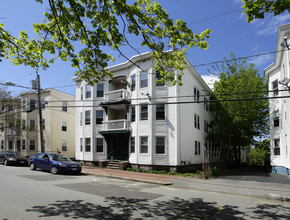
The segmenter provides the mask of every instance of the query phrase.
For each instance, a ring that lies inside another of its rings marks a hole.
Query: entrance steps
[[[121,169],[119,167],[119,163],[121,162],[118,161],[108,161],[107,164],[106,168],[109,169]]]

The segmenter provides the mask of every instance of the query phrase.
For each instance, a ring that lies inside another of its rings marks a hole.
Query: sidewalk
[[[229,175],[229,178],[223,176],[222,178],[204,179],[198,179],[190,177],[185,177],[170,175],[162,175],[127,171],[97,168],[90,167],[84,166],[82,172],[84,174],[129,180],[164,185],[171,185],[174,187],[186,189],[207,191],[223,193],[228,194],[234,194],[238,195],[247,196],[257,197],[277,200],[282,201],[290,202],[290,184],[288,184],[288,180],[284,181],[284,183],[278,182],[269,181],[271,177],[265,177],[264,181],[248,181],[233,179]],[[282,180],[285,177],[281,176]]]

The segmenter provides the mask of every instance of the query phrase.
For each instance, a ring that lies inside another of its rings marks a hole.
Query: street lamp
[[[280,45],[282,46],[280,47],[287,48],[288,51],[286,51],[286,60],[287,66],[286,64],[287,71],[285,72],[289,73],[289,67],[288,62],[289,64],[289,59],[290,43],[290,39],[287,39],[287,36],[284,36],[284,40]],[[288,85],[290,81],[286,76],[283,80],[279,81],[279,84],[281,84],[285,86],[289,89],[290,89],[290,85]]]

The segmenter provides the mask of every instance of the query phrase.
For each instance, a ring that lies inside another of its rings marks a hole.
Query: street
[[[110,178],[81,175],[53,175],[47,172],[39,171],[30,171],[28,167],[22,167],[6,166],[0,165],[0,174],[1,178],[0,193],[0,220],[37,219],[290,219],[290,204],[286,202],[282,202],[247,196],[179,188],[172,186],[165,186]]]

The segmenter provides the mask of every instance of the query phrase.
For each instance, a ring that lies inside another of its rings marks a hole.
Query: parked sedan
[[[39,153],[29,158],[28,163],[29,165],[31,170],[34,170],[39,169],[49,171],[53,174],[69,172],[78,174],[81,173],[82,168],[80,164],[71,160],[71,159],[65,156],[60,154],[44,153]]]
[[[10,165],[27,165],[28,163],[28,161],[26,157],[19,152],[15,151],[1,151],[0,154],[0,163],[4,164],[5,166]]]

